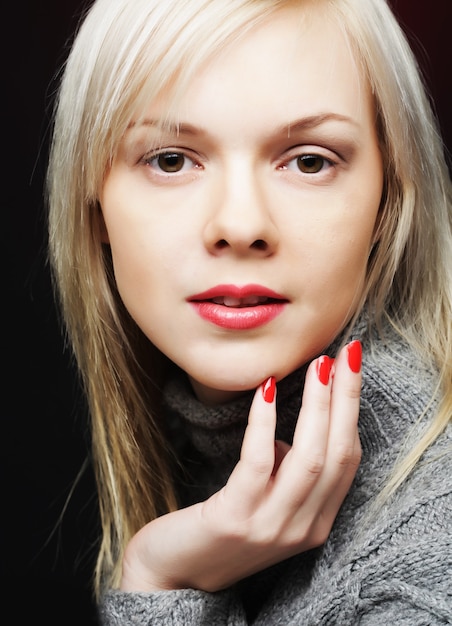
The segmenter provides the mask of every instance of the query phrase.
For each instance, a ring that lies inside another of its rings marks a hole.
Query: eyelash
[[[182,176],[196,169],[201,169],[203,165],[188,155],[182,150],[178,149],[170,150],[167,149],[144,157],[141,162],[152,170],[154,175],[169,178],[173,178],[177,176]],[[308,151],[303,153],[294,155],[277,166],[278,170],[292,172],[296,175],[299,174],[308,176],[323,175],[331,168],[337,167],[337,163],[332,159],[325,156],[314,151]],[[183,159],[181,168],[170,171],[165,171],[159,163],[159,159]],[[300,167],[303,163],[305,167],[312,169],[312,171],[303,171]]]
[[[143,163],[156,171],[161,172],[157,175],[170,176],[179,174],[184,168],[189,160],[194,168],[199,168],[202,166],[182,151],[178,150],[166,150],[147,156],[143,158]],[[183,164],[181,170],[175,170],[167,172],[159,167],[158,160],[164,157],[183,158]]]
[[[335,167],[336,163],[331,159],[321,154],[309,151],[304,153],[296,155],[282,163],[278,168],[279,170],[295,171],[289,165],[293,165],[296,169],[296,173],[304,174],[309,176],[310,175],[320,174],[326,170],[330,169],[331,167]],[[312,171],[304,171],[299,167],[302,163],[306,168],[311,168]],[[317,170],[316,165],[321,165]]]

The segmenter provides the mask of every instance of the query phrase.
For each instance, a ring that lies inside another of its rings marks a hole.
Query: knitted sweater
[[[354,335],[363,341],[363,380],[359,424],[363,455],[357,475],[336,519],[328,540],[319,548],[303,553],[256,574],[225,590],[213,593],[190,589],[144,593],[132,593],[110,590],[104,597],[99,608],[101,623],[106,626],[246,626],[321,626],[378,625],[429,626],[452,624],[452,430],[450,426],[425,453],[422,460],[394,497],[382,505],[375,506],[375,497],[398,456],[405,441],[416,437],[431,417],[434,406],[419,420],[429,400],[435,381],[434,372],[425,369],[406,345],[393,336],[388,343],[378,339],[371,346],[359,325]],[[195,399],[184,376],[180,373],[171,380],[166,391],[168,417],[175,421],[180,450],[192,479],[183,481],[181,496],[183,505],[205,498],[223,486],[237,460],[252,397],[251,393],[218,407],[205,407]],[[300,406],[304,372],[300,369],[278,384],[278,416],[277,437],[290,442]],[[332,356],[337,347],[335,343],[328,352]]]

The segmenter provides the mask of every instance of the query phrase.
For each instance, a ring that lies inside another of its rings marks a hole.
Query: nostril
[[[249,245],[244,242],[238,247],[242,248],[243,246],[243,250],[252,250],[262,252],[268,252],[269,248],[268,242],[262,239],[256,239]],[[228,240],[224,239],[219,239],[215,244],[215,249],[218,251],[224,250],[230,247],[235,248],[240,244],[231,244]]]
[[[228,243],[225,239],[220,239],[215,245],[216,248],[220,250],[224,249],[224,248],[228,247],[229,244]]]
[[[255,240],[251,246],[252,249],[263,251],[267,250],[268,246],[267,242],[261,239],[257,239],[259,240]]]

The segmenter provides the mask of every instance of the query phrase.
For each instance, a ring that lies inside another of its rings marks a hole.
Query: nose
[[[204,231],[204,239],[206,247],[210,253],[215,255],[234,254],[241,256],[253,255],[259,257],[272,256],[278,247],[278,231],[270,210],[270,197],[258,175],[249,167],[234,167],[229,172],[223,171],[217,184],[212,191],[212,200],[208,219]]]

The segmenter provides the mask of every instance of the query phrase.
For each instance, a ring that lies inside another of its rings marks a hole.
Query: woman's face
[[[368,86],[354,62],[351,50],[339,28],[315,13],[306,21],[298,9],[286,9],[218,56],[200,72],[181,101],[174,127],[162,133],[158,126],[166,112],[164,98],[149,107],[144,123],[130,125],[106,179],[100,197],[106,229],[105,239],[110,243],[118,288],[127,309],[151,342],[187,373],[199,398],[208,403],[223,401],[239,391],[254,388],[270,375],[282,378],[324,350],[350,319],[362,291],[382,192],[382,164],[375,127],[375,114]]]

